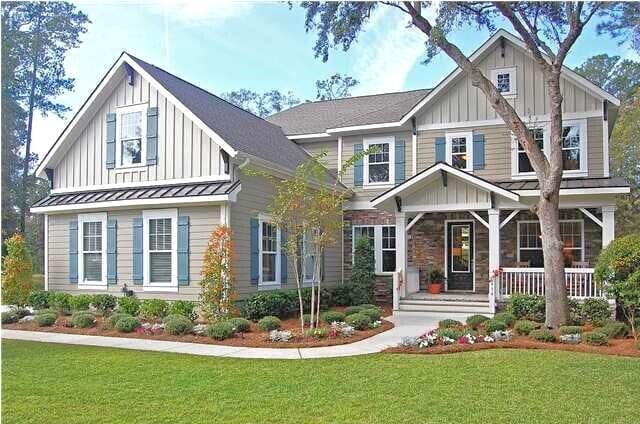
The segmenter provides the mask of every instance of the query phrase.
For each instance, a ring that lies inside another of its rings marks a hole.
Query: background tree
[[[354,262],[351,276],[352,294],[352,302],[355,304],[370,304],[374,302],[375,259],[374,255],[374,251],[369,240],[365,237],[361,237],[356,241],[354,252]]]
[[[316,98],[318,100],[332,100],[351,96],[350,89],[359,84],[359,81],[347,75],[337,73],[324,80],[318,80],[314,83],[317,91]]]
[[[263,93],[259,93],[248,89],[241,89],[222,93],[220,97],[233,104],[258,116],[263,118],[300,103],[300,100],[290,92],[285,94],[277,90],[271,90]]]
[[[305,29],[316,33],[315,55],[324,61],[328,60],[329,50],[337,46],[347,51],[366,26],[376,8],[384,6],[392,7],[406,15],[414,27],[425,35],[427,62],[441,50],[456,63],[471,79],[472,85],[482,91],[495,111],[502,119],[524,149],[535,171],[540,187],[540,196],[533,210],[540,220],[545,273],[546,323],[550,328],[566,324],[568,317],[568,300],[565,286],[563,248],[559,223],[559,190],[563,172],[562,143],[562,95],[560,87],[560,78],[564,61],[587,24],[598,11],[614,20],[622,12],[616,8],[601,8],[601,3],[567,2],[560,3],[542,2],[442,2],[437,9],[435,20],[422,15],[422,6],[428,7],[431,2],[302,2],[301,6],[306,9]],[[494,32],[497,23],[508,22],[522,39],[543,73],[550,111],[550,145],[548,158],[540,149],[515,109],[501,94],[486,75],[448,37],[456,29],[485,28]]]
[[[599,34],[608,34],[613,38],[618,39],[620,44],[630,41],[630,45],[635,51],[640,53],[640,3],[631,1],[625,2],[613,2],[605,5],[605,9],[599,13],[605,19],[597,25],[597,30]]]
[[[633,93],[640,84],[640,63],[629,59],[622,59],[618,55],[611,56],[605,53],[593,56],[585,60],[575,71],[597,85],[623,101]]]

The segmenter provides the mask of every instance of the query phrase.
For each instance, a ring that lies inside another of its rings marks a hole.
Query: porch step
[[[438,300],[401,299],[399,303],[399,311],[427,312],[454,313],[481,314],[490,314],[490,306],[489,301],[460,301]]]

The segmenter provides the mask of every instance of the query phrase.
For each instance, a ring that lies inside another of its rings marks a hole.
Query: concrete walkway
[[[364,340],[344,345],[309,348],[257,348],[214,345],[143,339],[96,336],[41,332],[34,331],[2,330],[1,337],[7,339],[91,346],[180,353],[209,356],[240,358],[269,359],[302,359],[342,357],[377,353],[389,347],[397,346],[402,337],[419,335],[430,329],[436,327],[439,320],[445,318],[440,314],[417,314],[403,313],[402,315],[385,318],[395,323],[394,328]],[[463,320],[465,315],[458,316],[448,313],[446,317]]]

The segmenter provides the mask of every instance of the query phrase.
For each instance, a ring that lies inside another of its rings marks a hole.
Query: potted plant
[[[430,282],[429,289],[430,294],[440,294],[442,291],[443,284],[445,277],[441,270],[433,269],[429,275]]]

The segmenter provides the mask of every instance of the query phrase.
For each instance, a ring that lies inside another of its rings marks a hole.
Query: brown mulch
[[[422,354],[426,355],[435,354],[445,354],[492,349],[536,349],[557,350],[608,355],[619,356],[640,357],[640,350],[637,349],[634,338],[620,339],[613,339],[609,341],[609,346],[593,346],[581,343],[574,345],[558,343],[548,343],[532,340],[524,336],[514,336],[512,340],[507,342],[483,343],[478,343],[471,345],[465,345],[459,344],[436,346],[421,349],[415,348],[392,347],[385,350],[384,352],[391,353]]]
[[[55,325],[50,327],[39,327],[33,322],[26,323],[4,324],[2,328],[15,330],[48,332],[100,336],[172,341],[217,345],[270,348],[301,348],[330,346],[347,344],[362,340],[390,329],[394,327],[393,323],[383,319],[380,327],[357,332],[351,337],[324,338],[322,339],[300,336],[300,318],[291,318],[282,320],[281,330],[291,330],[294,336],[290,342],[272,342],[267,339],[268,333],[260,329],[256,323],[252,323],[250,332],[240,334],[228,339],[220,341],[205,336],[187,335],[169,335],[162,332],[158,334],[130,333],[123,333],[108,327],[101,317],[97,317],[96,327],[83,329]],[[383,306],[385,316],[391,315],[391,306]],[[335,307],[331,310],[343,310],[344,308]],[[70,317],[66,317],[70,322]]]

